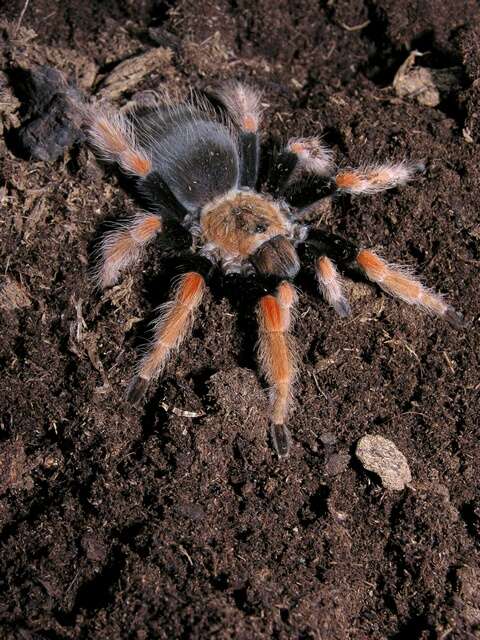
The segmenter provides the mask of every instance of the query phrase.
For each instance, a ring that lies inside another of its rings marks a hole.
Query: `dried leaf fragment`
[[[21,308],[29,307],[31,305],[31,301],[27,291],[23,285],[8,276],[0,277],[0,309],[7,310],[15,310]]]
[[[431,69],[424,67],[415,67],[415,59],[423,54],[417,51],[412,51],[398,70],[393,81],[393,86],[397,95],[401,98],[406,98],[415,99],[418,103],[432,107],[436,107],[440,103],[441,95],[446,94],[459,85],[458,79],[459,73],[459,69],[455,67],[442,69]]]
[[[164,402],[159,405],[164,409],[164,411],[168,413],[172,413],[177,416],[189,418],[196,418],[204,416],[206,414],[202,411],[198,412],[181,409],[170,405]]]

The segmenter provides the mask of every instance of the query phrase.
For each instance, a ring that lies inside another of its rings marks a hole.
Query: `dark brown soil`
[[[480,528],[478,395],[480,223],[479,219],[480,67],[479,11],[475,0],[446,0],[242,1],[32,0],[17,30],[23,0],[0,3],[12,26],[2,29],[1,121],[6,139],[0,142],[2,286],[10,295],[2,298],[0,432],[0,637],[38,640],[138,638],[459,639],[480,637]],[[320,299],[308,274],[299,279],[303,290],[296,330],[301,358],[296,407],[290,423],[295,445],[287,463],[278,464],[267,441],[268,411],[262,383],[256,376],[253,315],[237,319],[237,309],[219,289],[208,296],[194,331],[141,412],[124,402],[125,387],[152,308],[167,297],[172,274],[156,246],[144,266],[103,297],[94,291],[88,275],[89,253],[103,221],[134,211],[135,205],[111,170],[101,167],[81,144],[53,163],[25,160],[15,147],[15,134],[28,109],[18,88],[18,69],[46,63],[61,69],[87,94],[100,92],[119,62],[158,47],[172,48],[173,58],[118,94],[119,105],[145,89],[207,87],[227,78],[249,79],[265,91],[267,151],[279,137],[321,131],[340,157],[353,164],[369,158],[424,158],[427,174],[406,188],[367,198],[337,200],[325,219],[332,228],[364,245],[382,247],[390,259],[409,263],[466,315],[467,327],[457,331],[357,282],[350,287],[353,317],[343,322]],[[402,492],[389,492],[354,459],[355,442],[367,432],[390,438],[407,457],[413,476],[412,486]],[[434,69],[455,68],[458,81],[435,108],[397,97],[390,84],[411,49],[428,52],[417,64]]]

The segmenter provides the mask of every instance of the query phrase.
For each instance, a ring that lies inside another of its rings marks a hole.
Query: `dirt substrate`
[[[280,0],[181,2],[118,0],[82,2],[34,0],[16,27],[24,1],[1,2],[1,15],[12,22],[1,29],[0,113],[4,136],[0,142],[1,362],[0,435],[0,637],[12,639],[127,638],[462,639],[480,637],[480,544],[478,391],[480,226],[479,215],[480,16],[475,1],[409,0],[322,2]],[[385,296],[359,280],[348,287],[354,314],[340,321],[318,296],[310,271],[303,274],[296,332],[301,365],[291,426],[295,446],[287,463],[278,464],[267,440],[268,411],[263,382],[256,376],[254,317],[240,291],[218,281],[201,310],[196,328],[140,412],[124,402],[125,387],[154,306],[165,300],[175,271],[173,248],[157,244],[148,253],[144,269],[128,274],[119,286],[103,295],[95,292],[88,275],[91,248],[105,221],[134,212],[135,204],[114,171],[100,165],[80,142],[52,162],[27,159],[18,144],[18,130],[31,116],[21,81],[25,70],[44,63],[59,68],[87,95],[94,93],[121,105],[163,87],[183,94],[189,86],[206,89],[227,78],[248,79],[264,91],[266,152],[282,137],[322,132],[338,159],[353,165],[368,159],[424,159],[427,173],[405,188],[370,197],[337,199],[323,219],[332,229],[366,246],[382,247],[389,259],[410,264],[466,315],[467,327],[459,331]],[[393,440],[408,460],[414,481],[404,492],[389,491],[354,458],[356,442],[367,432]],[[430,70],[453,69],[453,80],[434,108],[396,95],[391,82],[412,49],[429,52],[415,63]]]

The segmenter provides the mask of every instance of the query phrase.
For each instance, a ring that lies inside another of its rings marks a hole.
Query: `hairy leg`
[[[333,152],[317,137],[308,137],[304,138],[294,138],[290,139],[285,147],[276,158],[273,166],[275,177],[273,189],[276,194],[282,193],[294,182],[305,175],[308,174],[324,177],[330,176],[333,169]]]
[[[124,172],[143,178],[149,174],[152,168],[152,163],[146,152],[137,143],[132,123],[122,113],[114,113],[92,107],[89,110],[89,139],[100,155],[105,160],[117,162]]]
[[[182,276],[176,288],[174,298],[169,302],[160,307],[159,314],[154,326],[154,334],[149,347],[139,363],[136,376],[131,381],[128,392],[128,399],[135,404],[141,400],[147,389],[149,382],[160,375],[171,352],[179,346],[191,328],[196,310],[201,302],[205,288],[204,278],[198,272],[189,272]]]
[[[259,128],[261,120],[260,93],[247,86],[240,83],[235,83],[225,86],[216,94],[224,105],[239,131],[239,140],[241,160],[241,166],[240,185],[255,188],[258,176],[260,151]]]
[[[357,169],[350,169],[341,171],[336,174],[333,179],[336,190],[340,192],[344,192],[352,194],[371,194],[403,185],[425,170],[423,163],[404,162],[367,165]]]
[[[328,198],[335,196],[335,194],[348,193],[352,195],[371,194],[401,186],[413,179],[425,169],[423,163],[404,162],[367,165],[361,168],[343,170],[338,172],[330,179],[326,181],[324,187],[325,195],[304,207],[297,209],[294,215],[295,219],[299,220],[310,218],[317,210],[321,210],[321,204]]]
[[[289,333],[292,308],[297,298],[294,287],[285,281],[278,286],[275,295],[268,295],[261,298],[258,309],[259,335],[258,349],[261,368],[267,380],[271,386],[271,396],[272,412],[271,416],[272,426],[271,433],[274,446],[280,458],[288,455],[291,437],[285,423],[292,394],[292,387],[296,371],[296,365],[291,337]]]
[[[461,314],[455,311],[452,306],[445,302],[442,296],[423,285],[408,267],[390,264],[371,250],[361,249],[351,242],[326,230],[316,229],[311,231],[305,243],[319,255],[316,264],[318,277],[318,262],[325,256],[333,260],[343,268],[357,267],[371,281],[393,296],[413,305],[417,305],[432,314],[438,315],[457,328],[463,326],[463,320]],[[326,278],[330,270],[322,262],[325,274],[321,277]]]
[[[374,164],[340,171],[333,176],[330,187],[332,193],[339,192],[354,194],[371,194],[403,185],[425,170],[423,163],[404,162]],[[307,174],[328,178],[333,173],[333,152],[316,137],[291,139],[277,161],[275,171],[280,173],[282,182],[280,186],[284,189],[301,176]]]
[[[94,277],[101,288],[112,286],[118,281],[121,271],[139,259],[145,247],[156,235],[162,231],[162,219],[157,214],[141,213],[112,231],[105,233],[101,243],[99,264]]]
[[[459,328],[463,325],[463,318],[453,307],[446,303],[441,295],[434,292],[426,287],[405,267],[388,263],[371,250],[363,249],[357,253],[356,263],[369,279],[377,284],[384,290],[393,296],[401,299],[410,304],[420,306],[428,312],[441,317],[447,321],[453,326]]]
[[[327,256],[323,255],[316,259],[315,265],[316,275],[320,290],[327,303],[331,305],[340,317],[346,317],[351,314],[351,309],[344,293],[342,279],[333,262]]]

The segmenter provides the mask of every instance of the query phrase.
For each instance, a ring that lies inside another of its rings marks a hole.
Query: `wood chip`
[[[163,401],[160,405],[167,413],[171,413],[180,417],[192,418],[196,418],[204,416],[206,414],[203,412],[197,412],[185,410],[178,408],[174,406],[171,406],[164,402]]]
[[[14,310],[31,306],[31,301],[27,291],[23,285],[8,276],[0,277],[0,309],[5,310]]]
[[[17,438],[12,442],[6,442],[0,446],[0,495],[3,495],[8,489],[21,486],[22,482],[22,478],[25,472],[27,460],[22,440]]]
[[[159,47],[148,51],[140,55],[128,59],[120,63],[106,76],[102,79],[98,88],[97,93],[101,98],[107,98],[114,101],[124,93],[132,91],[144,78],[152,73],[164,73],[170,70],[171,63],[173,52],[170,48]]]

